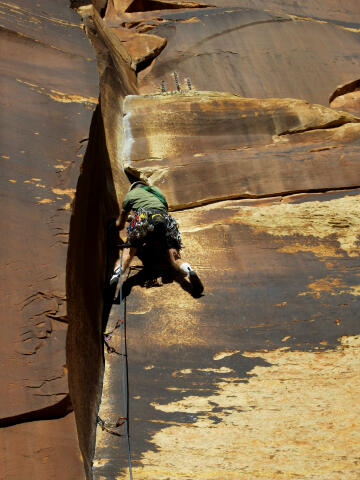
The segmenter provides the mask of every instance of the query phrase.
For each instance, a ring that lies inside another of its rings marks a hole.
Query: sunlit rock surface
[[[358,475],[358,365],[357,313],[359,308],[358,245],[360,190],[348,192],[297,195],[264,200],[238,200],[221,202],[175,213],[184,234],[184,255],[196,268],[205,284],[205,296],[195,300],[179,283],[166,284],[164,276],[157,285],[147,289],[136,270],[132,272],[131,293],[127,299],[127,330],[130,392],[131,440],[134,474],[142,478],[239,478],[239,470],[246,479],[264,476],[268,478],[309,478],[336,479],[341,471],[342,477],[353,479]],[[128,478],[125,440],[98,428],[96,466],[97,478]],[[122,365],[118,355],[108,353],[101,418],[114,423],[120,414],[122,402]],[[116,306],[109,321],[112,326],[122,316]],[[110,343],[119,352],[119,334],[115,333]]]
[[[332,95],[329,100],[330,102],[330,106],[333,108],[347,111],[356,115],[360,113],[360,78],[347,84],[339,86]]]
[[[162,80],[168,90],[174,90],[173,71],[179,72],[181,88],[187,89],[185,78],[190,78],[193,88],[200,90],[226,91],[249,97],[284,97],[297,98],[326,105],[330,96],[337,86],[359,77],[356,63],[359,58],[359,37],[357,29],[350,29],[342,25],[294,16],[291,10],[285,13],[270,9],[267,2],[262,8],[244,8],[238,4],[229,8],[224,1],[224,8],[208,8],[167,11],[126,13],[109,7],[105,17],[114,30],[127,26],[133,33],[144,32],[166,39],[167,45],[155,62],[145,65],[139,75],[139,88],[141,93],[152,93],[160,90]],[[360,7],[354,3],[353,10],[360,14]],[[284,7],[288,2],[282,2]]]
[[[227,0],[193,2],[170,0],[113,0],[72,0],[82,18],[60,2],[20,0],[1,4],[3,81],[3,206],[5,210],[2,281],[2,373],[0,477],[12,480],[55,478],[100,480],[129,478],[123,404],[122,363],[119,328],[113,332],[103,366],[103,330],[111,330],[124,315],[116,304],[111,306],[105,284],[115,261],[114,236],[108,221],[117,216],[131,177],[146,177],[164,190],[184,237],[183,258],[193,265],[205,284],[204,296],[195,299],[188,281],[173,277],[160,257],[141,256],[150,271],[144,272],[138,259],[122,292],[126,296],[131,458],[135,479],[252,479],[256,478],[345,480],[359,478],[359,248],[359,8],[357,0],[339,1]]]
[[[143,175],[163,189],[173,209],[189,207],[229,198],[256,197],[305,191],[358,186],[360,182],[359,160],[360,138],[360,118],[317,105],[310,105],[303,101],[290,99],[249,99],[227,94],[197,92],[182,95],[128,96],[124,103],[124,140],[121,157],[124,168],[139,176]],[[342,162],[338,156],[341,148]]]
[[[154,269],[149,278],[135,267],[124,284],[129,376],[130,435],[133,476],[144,479],[190,478],[195,479],[313,478],[326,479],[354,479],[360,474],[356,445],[359,440],[357,415],[359,278],[357,274],[359,237],[359,119],[354,100],[357,90],[357,73],[352,60],[345,57],[344,43],[355,53],[359,40],[357,28],[346,24],[350,11],[344,8],[337,23],[328,22],[336,7],[329,4],[328,20],[293,17],[319,13],[311,1],[293,9],[260,8],[212,9],[190,9],[173,12],[129,11],[122,3],[110,2],[104,19],[126,47],[125,28],[137,35],[150,33],[168,41],[160,54],[147,64],[131,63],[138,71],[138,92],[124,97],[121,140],[117,161],[129,175],[150,180],[164,190],[184,237],[183,257],[195,267],[205,284],[204,296],[194,299],[187,283],[169,276],[165,268]],[[129,478],[125,424],[118,419],[123,413],[123,367],[120,330],[116,328],[109,342],[113,350],[107,350],[102,402],[98,416],[106,423],[98,426],[94,470],[96,479]],[[124,314],[117,304],[112,307],[106,331],[111,331]],[[177,71],[179,91],[172,72]],[[339,61],[345,68],[334,68]]]

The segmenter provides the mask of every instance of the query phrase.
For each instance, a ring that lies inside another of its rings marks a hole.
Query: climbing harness
[[[179,231],[178,224],[174,217],[173,217],[164,211],[153,209],[138,209],[128,227],[128,231],[127,244],[134,246],[139,246],[148,234],[148,233],[152,232],[162,224],[164,225],[164,231],[166,239],[176,248],[181,249],[182,245],[181,235]]]
[[[125,429],[126,444],[127,450],[128,464],[130,480],[133,480],[129,428],[129,395],[128,372],[128,362],[126,336],[126,299],[123,299],[122,281],[122,277],[120,273],[119,280],[119,303],[120,317],[116,323],[115,327],[111,331],[104,334],[104,342],[107,349],[108,353],[115,353],[121,357],[122,367],[121,371],[122,391],[123,395],[122,404],[123,415],[119,417],[115,424],[109,424],[99,417],[97,417],[97,422],[101,428],[111,434],[118,436],[125,436],[113,430],[123,425]],[[120,332],[120,353],[108,344],[112,335],[117,328]],[[120,258],[120,272],[122,271],[123,257],[123,249]],[[123,312],[123,320],[121,317],[121,312],[122,304],[124,305]]]

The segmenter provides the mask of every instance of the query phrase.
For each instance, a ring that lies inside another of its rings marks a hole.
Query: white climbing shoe
[[[192,270],[190,264],[185,262],[184,262],[180,265],[180,269],[185,275],[189,275],[189,272]]]
[[[121,270],[120,266],[119,266],[115,268],[109,283],[112,285],[117,282],[121,274]]]
[[[196,272],[191,268],[190,264],[189,264],[185,262],[180,265],[180,267],[181,271],[186,275],[188,276],[191,285],[195,294],[200,294],[203,292],[204,288],[202,283]]]

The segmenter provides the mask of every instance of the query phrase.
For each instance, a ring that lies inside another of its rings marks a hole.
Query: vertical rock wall
[[[68,388],[65,344],[68,322],[65,285],[66,263],[71,206],[89,132],[90,121],[97,103],[98,85],[96,62],[92,49],[81,27],[80,17],[64,2],[19,0],[1,3],[1,121],[2,165],[1,188],[2,195],[1,286],[1,380],[2,391],[0,403],[0,478],[7,480],[78,479],[85,478]]]
[[[115,217],[128,184],[126,173],[147,178],[164,190],[184,236],[184,258],[192,263],[205,283],[205,295],[196,299],[187,283],[158,269],[148,278],[134,269],[126,284],[131,448],[134,478],[279,478],[355,479],[358,475],[358,313],[359,151],[359,7],[356,1],[340,6],[335,1],[313,2],[220,0],[210,5],[203,2],[116,0],[72,3],[82,16],[86,37],[76,14],[58,1],[2,3],[3,126],[3,189],[4,225],[2,284],[2,384],[6,386],[1,404],[0,477],[13,480],[46,478],[127,478],[128,469],[125,439],[95,426],[100,399],[100,417],[113,426],[120,415],[123,390],[119,380],[123,367],[116,354],[107,352],[105,373],[102,333],[106,320],[113,326],[121,313],[115,304],[110,313],[104,285],[117,253],[109,247],[109,220]],[[116,351],[120,340],[117,330],[110,341]],[[65,294],[65,260],[67,254],[67,285]]]
[[[83,455],[87,477],[91,478],[92,460],[94,454],[97,411],[101,393],[103,370],[103,346],[104,312],[107,307],[104,303],[106,279],[115,260],[116,252],[108,246],[115,241],[109,222],[119,215],[118,202],[128,180],[118,162],[118,152],[122,142],[122,132],[123,100],[127,94],[136,93],[136,84],[135,73],[130,67],[127,53],[105,25],[96,10],[91,7],[83,7],[81,11],[88,37],[92,42],[98,56],[100,103],[94,114],[89,134],[89,141],[77,186],[75,201],[72,213],[67,265],[67,292],[70,323],[67,341],[67,359],[69,370],[69,386],[76,417],[80,447]]]
[[[136,69],[139,95],[127,96],[123,103],[123,141],[117,159],[129,174],[147,178],[163,189],[184,235],[184,258],[194,265],[205,284],[205,295],[196,299],[186,282],[170,276],[165,267],[142,273],[139,262],[124,285],[125,306],[114,305],[109,318],[110,330],[126,309],[129,375],[130,435],[134,478],[150,479],[187,478],[282,478],[356,478],[359,473],[356,446],[358,440],[357,403],[359,330],[357,325],[359,224],[356,213],[359,202],[358,150],[360,138],[356,102],[359,25],[349,24],[358,7],[354,4],[339,11],[328,1],[321,16],[314,2],[304,2],[301,7],[290,2],[222,3],[212,6],[166,2],[110,2],[103,20],[130,53],[132,69]],[[118,419],[123,413],[123,363],[120,356],[121,332],[114,330],[107,353],[103,393],[99,415],[105,423],[98,427],[94,468],[95,478],[129,478],[125,425]],[[346,113],[328,102],[348,94],[354,95],[341,101]],[[172,72],[178,72],[180,92]]]

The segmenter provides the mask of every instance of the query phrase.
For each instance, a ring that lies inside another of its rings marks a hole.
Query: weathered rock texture
[[[331,108],[340,109],[351,112],[355,114],[360,114],[360,80],[356,80],[347,84],[339,86],[331,96],[329,100]]]
[[[307,101],[326,105],[331,94],[338,86],[356,78],[356,60],[359,50],[359,33],[333,23],[315,21],[311,19],[282,14],[275,10],[235,7],[190,9],[172,12],[139,12],[131,14],[122,11],[122,6],[110,8],[110,1],[105,18],[120,38],[124,25],[134,33],[145,33],[167,39],[167,46],[154,63],[144,65],[145,69],[139,75],[139,88],[141,93],[152,93],[159,90],[163,79],[168,90],[174,90],[173,71],[179,72],[181,86],[186,89],[185,77],[190,77],[194,89],[232,92],[247,97],[282,97],[299,98]]]
[[[280,0],[193,2],[170,0],[121,0],[71,1],[81,14],[87,40],[77,15],[58,1],[2,3],[3,115],[3,200],[7,222],[3,244],[2,374],[0,479],[125,479],[129,477],[125,439],[95,425],[101,396],[100,418],[113,425],[122,413],[122,359],[115,353],[106,353],[105,372],[102,331],[120,319],[119,305],[110,306],[106,283],[116,256],[109,220],[117,216],[131,176],[147,178],[163,189],[184,236],[183,255],[199,273],[205,285],[205,296],[195,298],[187,281],[172,276],[164,264],[154,269],[157,258],[141,257],[151,271],[132,270],[123,292],[126,298],[131,448],[135,479],[229,479],[247,478],[352,480],[359,477],[359,325],[359,137],[359,4],[354,0],[341,5],[333,0],[296,2]],[[117,329],[109,342],[118,352],[120,340]],[[65,296],[65,257],[68,249]],[[114,431],[123,436],[124,425]]]
[[[122,115],[107,140],[114,150],[110,168],[117,172],[120,164],[129,175],[149,179],[164,190],[183,233],[183,257],[195,266],[205,284],[205,295],[195,299],[187,282],[171,276],[164,265],[154,269],[154,259],[141,257],[151,272],[133,270],[122,288],[126,300],[131,444],[134,478],[148,479],[189,478],[196,479],[281,478],[355,479],[360,474],[358,452],[358,339],[359,279],[358,274],[359,222],[357,214],[360,199],[359,154],[360,128],[356,102],[358,73],[353,59],[358,59],[359,26],[352,23],[359,6],[354,3],[340,10],[334,2],[324,2],[321,15],[315,2],[303,2],[301,7],[291,2],[221,2],[200,8],[179,4],[177,11],[162,2],[109,2],[103,22],[96,16],[98,25],[106,25],[129,54],[128,66],[137,72],[137,91],[127,96],[117,87]],[[94,467],[95,479],[129,478],[125,436],[125,427],[115,425],[123,411],[123,362],[120,355],[120,333],[115,329],[107,354],[100,417],[106,424],[98,427]],[[110,330],[124,314],[114,305],[107,324]],[[127,189],[122,179],[115,187],[119,200]],[[173,71],[177,71],[181,87],[177,91]],[[113,109],[109,101],[103,115]]]
[[[68,386],[65,347],[67,316],[65,288],[65,274],[71,204],[86,144],[92,114],[97,102],[98,84],[94,54],[80,24],[80,17],[68,8],[65,2],[21,0],[1,3],[1,82],[2,196],[1,341],[1,360],[0,379],[2,390],[0,405],[0,478],[7,480],[84,479],[84,471],[80,454]]]
[[[131,96],[126,98],[124,104],[124,120],[126,136],[123,145],[121,159],[126,169],[139,176],[144,175],[163,189],[173,209],[185,208],[230,198],[257,197],[305,191],[360,186],[359,155],[360,151],[360,118],[317,105],[310,105],[303,101],[288,99],[247,99],[228,94],[197,92],[179,95]]]

